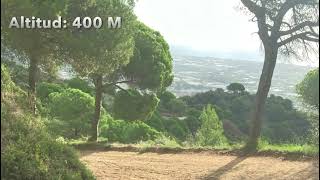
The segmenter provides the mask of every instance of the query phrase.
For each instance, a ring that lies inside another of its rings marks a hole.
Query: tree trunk
[[[37,68],[38,62],[36,58],[35,57],[31,57],[30,61],[29,70],[29,89],[28,95],[30,108],[32,113],[35,115],[36,113],[36,84]]]
[[[265,45],[264,50],[265,48],[265,56],[263,68],[259,83],[258,89],[256,95],[252,120],[250,132],[249,140],[247,144],[247,148],[250,150],[256,150],[258,145],[258,141],[260,136],[262,125],[262,116],[266,101],[271,86],[272,78],[273,74],[276,63],[278,51],[276,44],[274,45]]]
[[[75,128],[74,135],[76,139],[78,135],[78,128]]]
[[[95,80],[95,111],[94,116],[92,122],[92,129],[90,141],[97,141],[98,133],[98,128],[101,111],[102,93],[103,93],[102,80],[102,76],[100,75],[98,75]]]

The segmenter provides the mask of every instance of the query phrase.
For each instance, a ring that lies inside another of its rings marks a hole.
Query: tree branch
[[[128,90],[127,90],[116,84],[113,86],[115,86],[119,89],[128,93],[129,93]]]
[[[123,80],[125,81],[121,81],[109,83],[104,85],[103,88],[105,88],[111,86],[116,86],[118,84],[129,83],[133,83],[136,81],[132,80]]]
[[[290,29],[286,31],[280,31],[280,36],[288,35],[293,33],[297,31],[306,28],[304,27],[309,27],[311,30],[312,31],[315,33],[313,29],[311,28],[314,27],[319,26],[319,21],[317,22],[307,21],[305,21],[301,23],[294,27],[293,27]]]
[[[319,38],[318,38],[314,36],[311,35],[313,34],[309,32],[303,32],[305,33],[300,33],[292,36],[278,43],[278,47],[280,47],[287,44],[292,42],[298,39],[299,39],[312,42],[319,42]],[[312,36],[308,36],[309,35],[310,35]]]
[[[252,1],[250,0],[241,0],[242,3],[247,7],[249,11],[253,13],[257,18],[260,17],[262,8]]]
[[[312,0],[288,0],[283,3],[283,4],[280,8],[278,13],[276,17],[275,16],[276,21],[274,23],[274,28],[272,32],[272,34],[273,34],[277,33],[280,29],[282,23],[285,16],[290,9],[295,7],[297,5],[310,5],[314,4],[314,1]]]

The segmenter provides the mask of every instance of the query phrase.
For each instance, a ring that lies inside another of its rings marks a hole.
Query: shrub
[[[94,179],[93,175],[89,172],[83,164],[79,161],[78,156],[72,148],[54,140],[48,135],[41,121],[25,115],[21,115],[20,117],[16,117],[10,113],[6,106],[2,106],[1,115],[1,126],[5,129],[2,133],[1,144],[1,179],[78,179]]]
[[[108,138],[108,140],[113,142],[128,143],[135,143],[140,141],[153,140],[157,137],[160,133],[146,124],[140,121],[131,122],[127,122],[123,120],[113,120],[109,119],[108,124],[105,128],[101,128],[101,132],[99,136]]]
[[[182,146],[173,138],[171,138],[162,134],[155,139],[154,140],[142,141],[138,143],[138,146],[142,146],[143,148],[154,147],[158,147],[173,148],[177,148]]]
[[[80,77],[76,77],[71,79],[65,81],[65,82],[69,88],[78,89],[86,93],[93,95],[94,90],[93,87],[90,86],[88,82],[84,80],[79,78]]]
[[[37,93],[37,97],[39,97],[41,101],[46,102],[48,99],[50,94],[56,92],[61,92],[65,90],[65,86],[64,88],[63,86],[59,84],[51,83],[42,82],[37,85],[37,90],[36,88]]]
[[[167,104],[167,109],[171,110],[169,111],[180,116],[184,114],[186,112],[187,106],[187,105],[183,100],[179,99],[171,99]]]
[[[59,93],[60,92],[51,93],[49,96],[49,103],[50,115],[55,118],[49,121],[49,127],[54,129],[53,130],[60,133],[56,133],[65,137],[72,137],[77,138],[81,136],[85,136],[89,134],[91,126],[91,119],[94,113],[94,98],[88,94],[81,91],[82,90],[68,88],[64,91]]]
[[[201,123],[201,125],[197,132],[195,139],[196,139],[196,143],[202,146],[219,146],[227,143],[227,140],[224,134],[222,123],[217,115],[215,111],[211,106],[212,105],[206,105],[208,106],[204,108],[200,117]]]
[[[307,73],[307,74],[303,80],[303,81],[299,83],[296,87],[297,92],[301,97],[303,101],[312,106],[313,106],[319,110],[319,68],[317,68]]]
[[[309,131],[309,142],[312,144],[317,146],[318,148],[319,146],[319,115],[311,114],[310,117],[311,127]]]
[[[180,120],[176,118],[169,118],[171,119],[167,119],[163,120],[164,126],[165,124],[166,132],[171,136],[175,137],[180,140],[185,140],[186,137],[189,132],[188,129],[186,122],[184,120]]]
[[[46,132],[46,129],[42,121],[31,116],[25,111],[27,103],[20,103],[26,100],[25,92],[15,86],[6,70],[6,68],[1,65],[1,69],[2,75],[6,75],[1,80],[1,93],[2,97],[1,102],[1,179],[82,179],[86,180],[91,179],[95,179],[89,170],[79,161],[78,156],[71,147],[55,140]],[[18,91],[11,91],[15,89]]]
[[[156,129],[158,131],[165,131],[165,127],[163,122],[163,118],[159,112],[157,110],[149,119],[144,122],[151,127]]]
[[[138,90],[132,89],[130,89],[126,91],[122,91],[118,92],[115,98],[114,103],[114,116],[116,119],[133,120],[144,120],[148,118],[152,115],[158,104],[159,100],[156,96],[155,94],[140,93]]]

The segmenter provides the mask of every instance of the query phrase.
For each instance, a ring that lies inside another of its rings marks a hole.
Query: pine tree
[[[200,116],[201,125],[197,132],[195,137],[196,141],[197,144],[203,146],[222,145],[227,143],[227,140],[224,134],[222,123],[219,119],[218,115],[217,115],[215,110],[211,105],[207,105],[203,110]]]

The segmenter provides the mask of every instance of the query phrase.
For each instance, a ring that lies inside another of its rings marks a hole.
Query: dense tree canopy
[[[227,90],[231,91],[235,93],[238,93],[246,91],[245,90],[245,88],[242,84],[238,83],[231,83],[231,84],[227,86]]]
[[[130,89],[130,90],[118,92],[115,98],[114,105],[114,116],[116,119],[135,120],[144,120],[152,115],[153,112],[156,108],[158,104],[159,100],[154,94],[150,94],[142,93],[137,90],[133,89]]]
[[[316,69],[311,71],[305,76],[305,77],[303,81],[298,84],[296,88],[298,93],[304,101],[310,105],[316,107],[318,110],[319,108],[319,68]]]
[[[152,90],[163,89],[171,85],[173,79],[172,70],[172,58],[169,50],[169,46],[159,32],[153,30],[141,23],[138,23],[136,31],[134,36],[135,46],[134,55],[131,59],[129,64],[124,68],[124,73],[127,79],[130,80],[140,88],[143,89],[150,89]]]
[[[64,129],[68,131],[63,135],[66,137],[80,138],[80,135],[86,136],[89,134],[91,118],[92,118],[94,111],[94,98],[88,94],[81,91],[81,90],[69,88],[61,92],[54,92],[49,95],[50,103],[49,102],[50,115],[62,122],[63,126],[59,127],[55,130]]]
[[[9,28],[12,17],[18,17],[18,22],[20,21],[19,16],[32,17],[40,17],[46,19],[55,20],[64,7],[64,1],[56,0],[52,1],[12,0],[10,1],[1,1],[1,46],[17,51],[21,55],[26,56],[26,58],[17,58],[22,61],[27,60],[27,64],[29,65],[28,72],[28,85],[31,110],[35,113],[35,94],[36,82],[38,79],[39,73],[38,75],[39,69],[51,72],[51,74],[56,71],[58,62],[57,59],[61,59],[61,56],[58,58],[57,54],[59,51],[57,40],[60,34],[58,30],[53,28],[52,29],[44,28]]]
[[[116,81],[109,85],[115,85],[122,91],[124,90],[116,84],[124,83],[127,84],[129,88],[133,88],[138,89],[142,92],[143,96],[139,95],[135,93],[127,97],[128,93],[122,93],[124,92],[117,93],[115,101],[115,114],[121,114],[118,112],[122,112],[127,115],[121,118],[130,120],[137,119],[144,120],[146,114],[150,114],[154,111],[158,104],[156,98],[152,93],[162,94],[160,93],[171,84],[173,78],[172,71],[172,58],[169,50],[169,46],[159,32],[153,30],[140,22],[138,22],[136,26],[136,31],[134,34],[134,39],[135,45],[134,50],[134,54],[130,60],[129,64],[126,66],[116,74]],[[133,111],[128,111],[128,108],[132,109],[145,107],[145,106],[150,108],[144,108],[144,112],[139,110]],[[150,101],[144,101],[145,105],[143,105],[142,101],[138,100],[138,97],[145,99],[154,99]],[[120,98],[120,96],[125,97],[127,98]],[[136,114],[138,113],[143,113],[140,115]],[[130,92],[136,91],[133,89]],[[136,106],[140,103],[139,107]],[[123,102],[117,102],[118,100]]]
[[[105,20],[109,17],[122,17],[123,21],[120,28],[115,29],[111,28],[108,28],[106,24],[100,28],[96,28],[86,29],[82,27],[78,28],[71,28],[60,38],[63,43],[64,48],[72,65],[76,72],[83,76],[88,76],[92,77],[97,76],[107,76],[116,70],[128,63],[133,53],[133,29],[136,17],[133,13],[133,7],[129,0],[123,0],[119,1],[113,0],[100,0],[94,1],[86,0],[82,1],[70,0],[67,5],[67,9],[65,11],[65,15],[70,22],[77,17],[82,17],[87,16],[94,17],[98,16]]]
[[[238,139],[239,138],[244,140],[249,133],[250,122],[247,120],[251,117],[252,106],[254,103],[254,95],[249,93],[235,94],[231,92],[226,92],[221,89],[217,89],[214,91],[210,91],[197,94],[193,96],[187,96],[179,98],[187,103],[187,107],[186,120],[188,124],[195,124],[192,128],[190,127],[191,132],[197,131],[198,117],[194,116],[208,104],[212,104],[214,106],[215,110],[219,117],[223,122],[228,124],[226,128],[233,126],[233,129],[226,129],[226,136],[233,140],[232,133],[240,132],[236,134],[242,134],[243,136],[234,138]],[[287,142],[299,142],[304,140],[308,133],[307,131],[310,127],[310,123],[307,114],[299,111],[293,105],[292,101],[279,96],[271,95],[266,99],[266,109],[262,117],[264,122],[262,129],[262,136],[270,141],[274,143]],[[187,113],[193,109],[191,114]]]
[[[93,28],[89,29],[79,28],[69,29],[60,40],[65,43],[62,44],[70,63],[76,72],[82,76],[87,76],[91,78],[95,87],[95,112],[92,121],[92,135],[91,140],[96,141],[98,136],[98,128],[101,110],[101,104],[103,92],[104,80],[109,78],[115,71],[128,64],[133,54],[134,43],[133,38],[133,31],[136,20],[133,10],[134,5],[131,0],[100,0],[94,1],[86,0],[82,1],[70,0],[68,3],[65,14],[70,22],[77,17],[89,16],[92,17],[98,16],[104,19],[108,19],[108,17],[116,17],[120,16],[124,20],[120,28],[115,29],[109,28],[105,25],[100,28]]]

